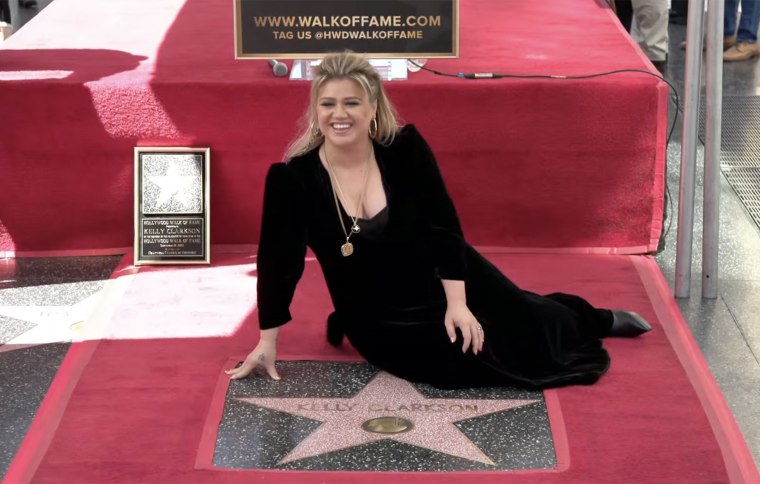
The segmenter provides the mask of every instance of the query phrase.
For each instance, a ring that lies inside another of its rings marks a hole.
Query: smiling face
[[[340,148],[356,148],[369,141],[369,126],[376,113],[376,102],[371,102],[363,89],[356,81],[349,79],[333,79],[326,82],[318,92],[316,108],[317,121],[320,131],[325,135],[325,142]]]

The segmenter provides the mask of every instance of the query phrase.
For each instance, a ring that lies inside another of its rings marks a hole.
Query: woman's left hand
[[[448,335],[452,343],[456,341],[456,328],[458,328],[462,334],[463,338],[463,353],[465,353],[472,344],[473,353],[477,355],[482,350],[484,341],[484,332],[482,327],[464,302],[456,302],[448,305],[445,317],[445,327]]]

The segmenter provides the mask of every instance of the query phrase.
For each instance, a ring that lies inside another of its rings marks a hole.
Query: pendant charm
[[[353,254],[354,248],[352,243],[348,242],[347,242],[341,246],[341,254],[345,257],[347,257]]]
[[[358,224],[354,223],[355,224],[351,227],[351,231],[355,234],[358,234],[360,231],[360,226],[359,228]]]

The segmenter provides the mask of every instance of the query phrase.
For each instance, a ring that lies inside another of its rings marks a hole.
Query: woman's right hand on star
[[[275,328],[261,331],[261,338],[258,344],[241,365],[224,371],[233,380],[245,378],[259,366],[263,367],[272,379],[277,380],[281,378],[278,373],[275,366],[276,356],[276,341],[279,328]]]

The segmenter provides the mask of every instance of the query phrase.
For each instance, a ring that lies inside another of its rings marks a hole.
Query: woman
[[[395,112],[374,69],[363,57],[352,53],[327,55],[315,73],[303,134],[289,147],[286,163],[274,163],[267,174],[258,258],[258,304],[261,334],[259,343],[240,367],[226,371],[232,380],[246,377],[256,366],[263,366],[272,378],[280,379],[275,367],[278,328],[290,320],[289,304],[303,270],[306,247],[313,249],[323,271],[335,309],[328,322],[333,333],[338,325],[359,353],[371,363],[402,378],[450,388],[495,385],[546,387],[596,381],[609,367],[609,358],[599,339],[607,335],[635,336],[652,328],[635,313],[597,309],[579,297],[561,294],[544,297],[520,290],[465,242],[455,210],[449,197],[430,148],[413,126],[398,127]]]

